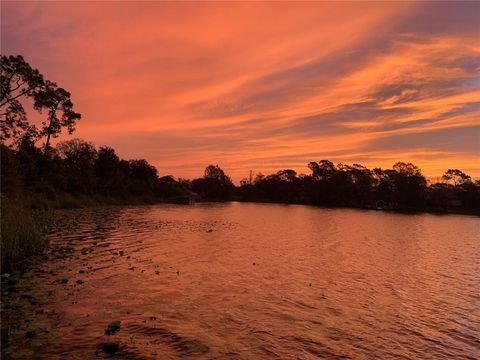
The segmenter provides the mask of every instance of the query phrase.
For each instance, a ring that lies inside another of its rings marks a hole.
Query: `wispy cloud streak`
[[[84,116],[76,135],[118,148],[121,157],[145,157],[157,166],[160,172],[189,177],[200,175],[204,166],[211,162],[218,163],[238,180],[251,170],[266,172],[288,167],[305,173],[307,161],[327,158],[340,162],[360,162],[370,166],[391,166],[396,160],[413,161],[428,175],[437,176],[447,168],[458,167],[475,176],[480,176],[479,152],[480,148],[480,3],[246,3],[203,3],[23,2],[2,2],[2,53],[21,54],[49,77],[71,90],[78,109]]]

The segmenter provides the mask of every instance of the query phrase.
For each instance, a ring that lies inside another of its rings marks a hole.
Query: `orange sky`
[[[236,182],[252,171],[267,173],[286,168],[308,173],[307,162],[328,159],[337,162],[360,163],[370,167],[391,167],[397,160],[414,162],[428,176],[441,175],[447,168],[459,168],[476,177],[480,176],[480,3],[400,3],[347,3],[283,3],[41,2],[1,2],[1,54],[20,54],[49,79],[71,91],[75,107],[83,116],[73,136],[63,135],[58,140],[80,137],[100,145],[112,145],[123,158],[145,158],[157,167],[160,173],[192,178],[202,175],[204,167],[210,163],[219,164]]]

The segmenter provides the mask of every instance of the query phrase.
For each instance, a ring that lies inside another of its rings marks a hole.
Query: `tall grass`
[[[1,221],[1,229],[0,233],[1,247],[1,272],[10,272],[25,269],[31,262],[35,255],[41,254],[47,245],[46,232],[51,218],[51,214],[45,211],[33,210],[23,207],[20,201],[7,198],[8,197],[1,196],[1,211],[0,215]]]

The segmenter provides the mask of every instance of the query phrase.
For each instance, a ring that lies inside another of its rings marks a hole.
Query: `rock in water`
[[[117,343],[106,343],[102,345],[102,351],[107,354],[110,355],[112,355],[116,353],[119,349],[119,344]]]

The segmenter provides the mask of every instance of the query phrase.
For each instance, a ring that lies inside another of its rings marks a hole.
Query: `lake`
[[[51,235],[50,260],[21,277],[18,284],[18,306],[5,310],[4,318],[19,325],[12,329],[12,343],[9,354],[18,358],[59,359],[87,359],[107,356],[104,351],[106,343],[120,344],[115,357],[126,359],[174,359],[183,357],[211,359],[475,359],[480,357],[480,218],[471,216],[419,214],[413,215],[349,209],[330,209],[296,205],[234,203],[138,206],[58,211],[56,229]],[[117,320],[121,322],[120,329],[109,335],[104,334],[108,324]],[[24,337],[28,330],[35,335]]]

